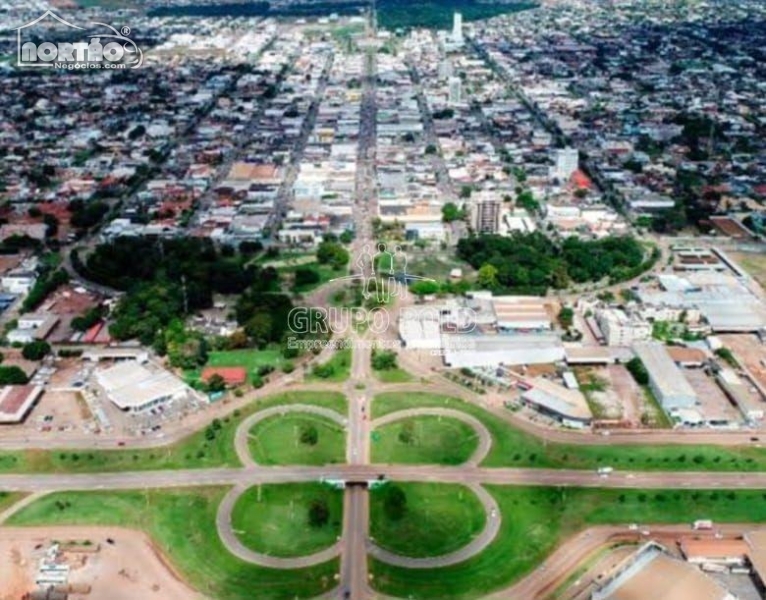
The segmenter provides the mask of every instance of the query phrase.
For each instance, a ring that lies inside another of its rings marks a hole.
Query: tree
[[[414,430],[414,426],[412,421],[408,419],[402,426],[399,432],[398,437],[400,442],[407,445],[411,445],[414,441],[415,437]]]
[[[395,369],[397,366],[397,356],[395,352],[390,350],[375,350],[372,355],[371,362],[373,369],[378,371]]]
[[[335,270],[339,269],[348,264],[350,258],[347,250],[338,242],[324,241],[319,246],[317,250],[317,259],[320,264],[330,264]]]
[[[487,289],[492,289],[497,287],[498,283],[497,279],[498,269],[493,265],[489,263],[485,264],[479,269],[478,274],[477,281],[480,286]]]
[[[294,283],[296,288],[312,285],[320,282],[321,278],[317,270],[309,267],[298,267],[295,271],[295,276]]]
[[[635,357],[626,363],[626,367],[633,377],[636,382],[640,385],[647,385],[649,382],[649,375],[644,364],[638,357]]]
[[[464,211],[459,208],[454,202],[448,202],[443,205],[442,210],[442,220],[447,223],[455,221],[462,220],[465,215]]]
[[[22,350],[22,354],[25,359],[33,361],[37,361],[41,360],[50,353],[51,347],[46,341],[38,340],[29,343],[24,346]]]
[[[440,286],[437,282],[433,281],[425,280],[417,281],[410,286],[410,291],[415,294],[419,296],[429,295],[438,293],[440,290]]]
[[[308,519],[309,525],[313,528],[320,528],[324,526],[329,522],[330,514],[329,508],[326,500],[322,498],[323,499],[315,499],[311,501],[308,513]]]
[[[463,185],[460,190],[459,195],[460,198],[465,199],[470,198],[470,197],[472,193],[472,187],[469,185]]]
[[[573,326],[574,316],[574,312],[572,308],[564,306],[561,309],[558,315],[558,321],[563,329],[568,329]]]
[[[300,442],[305,445],[311,446],[315,446],[318,442],[318,432],[317,428],[313,425],[308,425],[303,427],[302,428],[300,434]]]
[[[28,378],[24,371],[17,366],[0,366],[0,385],[22,385],[28,383]]]
[[[392,521],[399,521],[404,517],[407,511],[407,505],[406,496],[403,490],[399,487],[395,485],[391,485],[383,489],[385,494],[383,503],[385,515]]]
[[[226,388],[226,383],[223,377],[219,374],[215,372],[209,379],[207,383],[207,387],[208,391],[212,393],[216,393],[223,392]]]

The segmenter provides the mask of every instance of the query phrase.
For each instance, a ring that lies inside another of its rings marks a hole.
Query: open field
[[[474,416],[483,422],[493,436],[493,443],[489,454],[482,464],[489,467],[527,467],[581,469],[595,469],[601,466],[611,466],[615,469],[657,471],[766,471],[766,450],[753,447],[719,447],[711,445],[697,445],[628,446],[612,445],[590,446],[547,443],[516,429],[496,416],[474,405],[455,398],[425,393],[387,394],[378,395],[372,405],[373,418],[399,410],[418,407],[442,407],[461,410]]]
[[[445,600],[464,600],[481,598],[489,592],[511,584],[533,569],[561,542],[584,527],[600,524],[690,523],[697,518],[710,518],[717,522],[766,522],[766,494],[759,491],[676,491],[670,490],[628,491],[596,489],[487,486],[501,508],[502,522],[499,536],[479,555],[453,567],[418,570],[394,567],[372,560],[371,567],[376,589],[395,596]]]
[[[344,462],[345,456],[346,433],[341,426],[325,418],[316,415],[289,413],[271,417],[258,423],[250,430],[248,443],[252,456],[259,465],[324,465]],[[309,427],[315,428],[317,435],[317,442],[313,445],[301,441],[301,434]]]
[[[727,255],[733,260],[757,281],[762,287],[766,287],[766,256],[760,253],[735,252],[727,251]]]
[[[340,348],[332,355],[330,359],[320,365],[316,365],[309,371],[305,377],[305,381],[310,382],[333,382],[337,383],[344,382],[349,378],[352,358],[350,348]],[[319,374],[323,369],[327,376],[323,377]]]
[[[400,368],[393,368],[395,369],[381,370],[374,370],[372,371],[375,377],[380,381],[384,383],[407,383],[413,381],[415,378],[408,372]]]
[[[387,516],[385,497],[389,491],[385,486],[370,493],[370,534],[379,545],[393,552],[412,557],[428,557],[441,555],[460,549],[484,528],[486,517],[483,507],[471,490],[460,485],[429,483],[391,483],[404,492],[406,499],[406,511],[401,519],[395,520]]]
[[[433,416],[421,416],[401,420],[376,429],[377,434],[372,441],[372,461],[378,463],[421,464],[435,464],[456,465],[466,462],[478,448],[478,438],[475,431],[467,424],[453,418]]]
[[[280,349],[267,349],[261,350],[244,349],[240,350],[214,351],[209,353],[207,367],[244,367],[249,375],[247,380],[251,382],[258,369],[263,366],[271,366],[278,370],[285,361]],[[195,369],[184,372],[187,381],[199,380],[202,369]]]
[[[344,413],[347,409],[346,399],[339,393],[328,392],[314,393],[289,392],[265,398],[235,412],[229,417],[213,422],[210,426],[214,431],[214,439],[207,439],[206,428],[172,445],[154,449],[116,450],[70,450],[62,451],[52,450],[6,451],[0,452],[0,472],[10,473],[15,472],[41,473],[48,472],[108,472],[135,470],[229,467],[241,466],[235,452],[234,439],[236,428],[243,419],[256,411],[276,405],[302,403],[318,405]]]
[[[146,532],[184,578],[195,588],[209,597],[230,600],[269,600],[312,597],[330,589],[335,585],[333,579],[338,570],[338,561],[334,560],[312,568],[296,570],[276,570],[263,568],[246,563],[229,554],[220,541],[215,528],[216,510],[227,489],[215,487],[159,491],[98,492],[94,493],[70,492],[52,494],[37,501],[12,517],[9,525],[103,525],[135,528]]]
[[[250,488],[237,500],[232,513],[232,526],[240,541],[250,549],[273,556],[288,557],[308,555],[333,545],[340,534],[343,515],[343,492],[318,483],[268,485]],[[308,517],[310,504],[317,500],[325,502],[329,512],[329,521],[321,527],[311,527]]]

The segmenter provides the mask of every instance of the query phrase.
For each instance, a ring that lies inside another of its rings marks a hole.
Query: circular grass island
[[[232,529],[241,543],[251,550],[276,557],[298,557],[312,554],[333,545],[341,534],[343,510],[343,492],[319,483],[293,483],[256,486],[248,489],[239,497],[233,507],[231,519]]]
[[[321,416],[302,413],[288,413],[267,418],[255,424],[248,434],[248,444],[251,455],[256,463],[263,465],[305,465],[318,466],[329,464],[341,463],[345,461],[346,432],[341,425]]]
[[[441,556],[458,550],[467,544],[484,529],[487,516],[481,503],[471,490],[458,484],[422,483],[391,483],[370,492],[370,533],[376,544],[386,550],[404,556],[416,558]]]
[[[410,417],[383,425],[375,430],[372,446],[372,462],[378,463],[459,465],[468,461],[476,451],[479,445],[479,438],[471,426],[455,418],[440,416],[423,415],[425,416]]]

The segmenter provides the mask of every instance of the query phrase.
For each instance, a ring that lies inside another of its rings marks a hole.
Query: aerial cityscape
[[[761,0],[127,0],[0,0],[0,600],[766,600],[766,3]]]

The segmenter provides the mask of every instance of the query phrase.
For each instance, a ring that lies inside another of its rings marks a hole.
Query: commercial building
[[[173,374],[158,368],[153,369],[133,361],[125,361],[105,370],[96,372],[96,380],[106,393],[109,399],[122,411],[134,413],[138,413],[158,407],[174,400],[180,400],[195,395],[194,391],[181,380]]]
[[[34,385],[8,385],[0,388],[0,424],[16,424],[24,421],[39,400],[43,393],[43,387]]]
[[[564,148],[556,151],[555,160],[554,178],[566,183],[579,168],[579,154],[577,149],[573,148]]]
[[[652,335],[652,325],[635,314],[627,314],[624,310],[613,308],[606,308],[596,311],[596,320],[608,346],[630,346],[636,342],[650,340]]]
[[[489,233],[493,234],[498,232],[501,214],[501,201],[491,198],[482,198],[473,203],[472,217],[472,224],[476,233]]]
[[[663,548],[654,542],[649,542],[615,568],[612,574],[591,594],[591,600],[634,600],[648,598],[655,600],[735,600],[737,599],[716,581],[692,565],[667,554]]]
[[[524,387],[530,386],[530,389],[523,391],[521,398],[525,404],[544,414],[551,416],[560,421],[565,425],[579,428],[589,425],[592,419],[592,414],[583,393],[576,389],[570,389],[541,377],[524,380]]]
[[[448,80],[448,101],[450,105],[457,105],[463,103],[462,96],[462,82],[460,78],[452,76]]]
[[[669,413],[677,410],[694,408],[698,402],[697,395],[678,367],[668,353],[663,344],[656,342],[644,342],[634,344],[633,349],[636,355],[644,365],[649,375],[649,386],[664,409]]]

